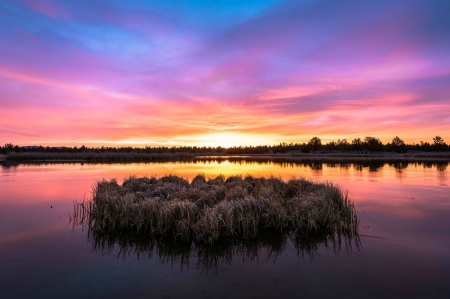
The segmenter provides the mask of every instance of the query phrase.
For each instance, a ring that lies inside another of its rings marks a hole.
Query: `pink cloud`
[[[43,22],[42,17],[28,18],[34,16],[30,9],[12,11],[21,22],[8,18],[8,34],[1,38],[0,49],[0,138],[6,142],[27,144],[31,142],[46,143],[110,142],[119,144],[149,142],[165,144],[176,142],[183,144],[206,142],[215,135],[253,143],[305,142],[313,136],[319,136],[325,141],[374,135],[386,142],[398,135],[408,142],[431,139],[434,135],[442,135],[447,142],[450,110],[449,58],[445,56],[445,36],[436,25],[429,10],[415,4],[399,11],[400,5],[383,2],[370,10],[360,2],[320,8],[315,6],[281,5],[221,31],[196,30],[194,26],[182,26],[183,20],[176,13],[160,12],[156,9],[126,9],[112,4],[105,6],[90,2],[81,4],[65,3],[58,6],[49,1],[26,1],[33,12],[50,17]]]

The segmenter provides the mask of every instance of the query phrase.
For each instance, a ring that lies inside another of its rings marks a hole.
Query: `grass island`
[[[74,223],[87,225],[91,230],[101,233],[109,233],[129,231],[156,237],[171,237],[184,242],[195,241],[212,244],[221,239],[242,239],[255,238],[261,230],[273,229],[298,235],[327,231],[333,233],[356,234],[358,229],[358,220],[353,202],[348,197],[339,187],[331,183],[318,183],[303,179],[293,178],[286,182],[277,178],[231,176],[227,178],[221,175],[213,179],[207,178],[203,175],[198,175],[190,182],[173,174],[159,178],[155,177],[139,177],[132,176],[125,178],[121,186],[114,180],[97,182],[93,189],[92,199],[74,204]]]

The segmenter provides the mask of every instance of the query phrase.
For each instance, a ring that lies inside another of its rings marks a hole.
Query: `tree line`
[[[277,145],[245,146],[233,147],[225,148],[220,146],[216,147],[181,146],[167,147],[153,147],[147,146],[143,148],[137,147],[88,147],[84,145],[80,147],[67,147],[19,146],[8,143],[0,147],[0,153],[5,154],[12,152],[44,152],[67,153],[81,153],[86,152],[105,153],[182,153],[203,154],[207,155],[214,154],[274,154],[294,152],[310,153],[311,152],[342,152],[373,153],[388,152],[405,153],[409,151],[435,152],[450,151],[450,146],[439,136],[434,137],[432,143],[422,141],[414,144],[407,144],[398,136],[394,137],[390,143],[383,144],[378,138],[367,136],[364,139],[356,138],[349,142],[345,139],[341,139],[324,144],[319,137],[313,137],[306,143],[281,143]]]
[[[366,136],[364,139],[356,138],[349,142],[345,139],[339,140],[337,142],[333,141],[326,144],[322,144],[320,138],[314,136],[307,144],[308,150],[321,151],[319,150],[332,151],[330,152],[337,151],[344,152],[351,151],[368,153],[383,152],[393,152],[404,153],[408,151],[421,151],[425,152],[440,151],[449,151],[450,148],[440,136],[433,137],[433,143],[423,142],[412,144],[407,144],[398,136],[394,137],[390,143],[383,144],[380,139],[370,136]]]

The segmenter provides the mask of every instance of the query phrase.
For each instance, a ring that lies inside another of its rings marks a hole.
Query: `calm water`
[[[0,171],[0,298],[244,298],[413,298],[450,298],[450,181],[446,163],[337,164],[313,163],[283,164],[248,162],[213,161],[204,163],[112,164],[62,164],[3,166]],[[251,242],[220,245],[213,249],[174,245],[170,243],[159,244],[123,239],[97,240],[79,227],[73,228],[68,223],[74,200],[89,198],[92,185],[99,179],[122,178],[132,174],[140,176],[175,174],[191,179],[201,172],[210,177],[235,174],[262,176],[274,175],[287,179],[293,176],[337,183],[354,199],[360,219],[360,247],[333,249],[333,244],[319,237],[316,242],[304,243],[306,249],[298,251],[298,246],[280,236],[267,236]]]

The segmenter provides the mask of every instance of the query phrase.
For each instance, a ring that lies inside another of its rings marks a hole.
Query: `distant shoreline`
[[[303,161],[331,162],[374,161],[406,161],[410,162],[431,161],[450,162],[450,152],[417,152],[413,153],[323,153],[257,154],[249,154],[245,155],[241,154],[232,155],[224,154],[202,154],[200,155],[181,153],[149,154],[145,153],[12,153],[5,155],[0,155],[0,162],[6,162],[25,163],[29,162],[46,163],[126,163],[149,162],[177,162],[190,161],[237,160],[260,161],[288,162]]]
[[[19,153],[13,152],[6,155],[4,161],[15,162],[91,162],[139,162],[174,161],[180,161],[191,160],[195,158],[195,155],[187,153],[120,153],[108,152],[98,153],[92,152],[70,153],[35,152],[25,152]]]
[[[450,161],[450,152],[441,153],[429,152],[424,152],[420,153],[409,153],[401,154],[393,153],[373,154],[365,153],[367,154],[358,153],[360,154],[344,153],[320,153],[312,154],[308,153],[300,154],[261,154],[239,155],[197,155],[195,160],[221,160],[230,159],[232,160],[242,158],[252,160],[269,160],[282,159],[295,161],[308,160],[320,160],[327,161],[334,160],[332,161],[343,160],[354,160],[358,161],[363,160],[393,161],[391,160],[400,161],[418,161],[429,160]]]

